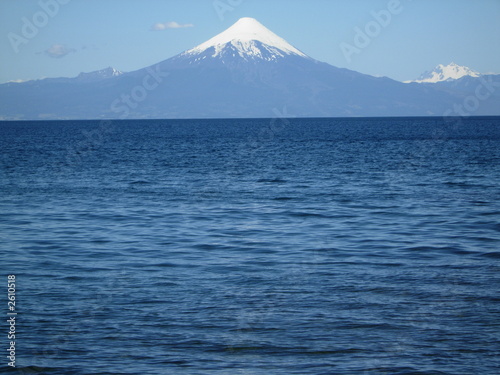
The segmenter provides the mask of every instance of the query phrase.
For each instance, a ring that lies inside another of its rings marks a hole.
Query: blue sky
[[[159,62],[201,43],[229,27],[241,17],[254,17],[270,29],[313,58],[338,66],[377,76],[386,76],[399,80],[411,79],[441,63],[446,64],[452,62],[470,67],[482,73],[500,73],[500,0],[494,0],[275,0],[15,0],[0,0],[0,82],[65,76],[70,77],[111,66],[123,71],[133,71]],[[370,33],[367,40],[359,37],[359,30]],[[384,14],[385,18],[376,19],[375,14]]]

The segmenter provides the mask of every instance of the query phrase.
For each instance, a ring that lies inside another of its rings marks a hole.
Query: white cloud
[[[194,27],[194,25],[192,24],[180,24],[174,21],[170,21],[172,22],[161,23],[157,23],[152,26],[152,30],[157,31],[159,31],[167,29],[172,29],[185,28]]]
[[[71,53],[76,52],[76,50],[74,49],[61,44],[53,44],[51,47],[44,51],[43,52],[48,56],[52,58],[62,58]]]

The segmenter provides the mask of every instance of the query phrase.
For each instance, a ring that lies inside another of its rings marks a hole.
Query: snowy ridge
[[[446,66],[441,64],[436,67],[433,71],[427,72],[423,74],[416,80],[409,81],[405,81],[405,83],[435,83],[445,81],[456,80],[466,76],[468,76],[476,78],[480,76],[481,74],[467,67],[458,65],[452,62],[452,63]]]
[[[80,79],[81,80],[89,80],[104,79],[119,76],[123,74],[123,72],[119,71],[112,67],[109,67],[104,69],[87,73],[81,72],[76,78]]]
[[[269,60],[269,52],[273,59],[287,55],[297,55],[303,57],[307,57],[306,55],[291,45],[282,38],[275,34],[253,18],[246,17],[240,19],[228,29],[196,47],[183,53],[183,55],[191,55],[200,54],[213,47],[215,50],[213,57],[219,56],[226,47],[230,47],[237,52],[239,56],[244,57],[259,58]]]
[[[109,69],[108,67],[108,71],[110,71],[112,77],[113,76],[118,76],[123,74],[124,73],[114,68],[110,67]]]

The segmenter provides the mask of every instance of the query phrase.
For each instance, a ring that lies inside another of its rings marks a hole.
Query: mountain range
[[[442,66],[412,82],[404,83],[384,77],[374,77],[334,66],[311,58],[252,18],[242,18],[227,30],[194,48],[152,66],[132,72],[123,73],[112,68],[90,73],[82,73],[74,78],[50,78],[19,83],[12,82],[0,85],[0,120],[82,119],[201,118],[254,118],[275,116],[277,111],[285,111],[289,116],[306,117],[402,116],[418,116],[466,115],[500,115],[500,75],[483,75],[455,64]]]

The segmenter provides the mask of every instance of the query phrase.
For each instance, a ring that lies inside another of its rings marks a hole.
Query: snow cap
[[[220,51],[222,47],[228,43],[235,45],[248,46],[248,42],[257,41],[274,48],[278,49],[287,54],[293,54],[306,57],[306,55],[291,45],[283,39],[268,29],[255,19],[249,17],[245,17],[240,19],[234,24],[223,32],[217,35],[206,42],[186,52],[188,54],[200,53],[212,47],[214,47],[216,51]]]

